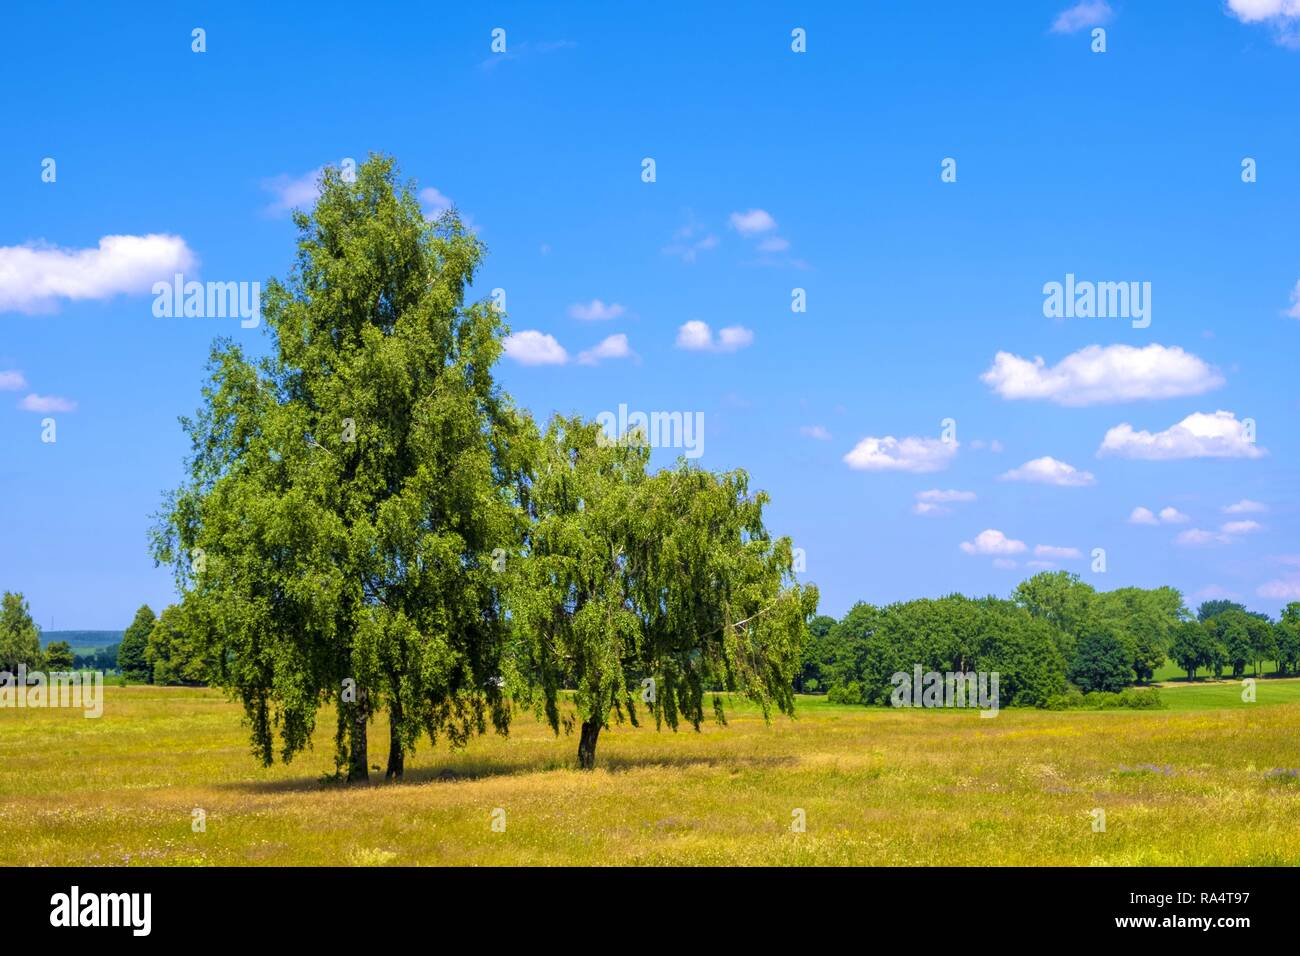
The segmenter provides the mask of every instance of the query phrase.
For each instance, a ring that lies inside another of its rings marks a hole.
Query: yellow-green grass
[[[798,719],[777,718],[768,726],[751,706],[737,706],[727,727],[706,724],[701,733],[619,727],[601,736],[596,772],[575,769],[576,743],[520,714],[509,737],[483,736],[458,753],[424,744],[410,760],[404,783],[351,787],[321,782],[332,767],[332,715],[323,712],[314,748],[289,765],[263,769],[251,758],[239,708],[211,689],[108,688],[103,717],[94,721],[69,710],[0,710],[0,864],[464,864],[753,864],[1172,865],[1300,864],[1300,778],[1280,771],[1300,771],[1300,700],[1265,699],[1282,683],[1260,687],[1260,705],[1224,701],[1220,707],[1158,711],[1054,712],[1009,709],[988,720],[975,713],[836,706],[818,698],[799,698]],[[371,729],[372,763],[383,764],[388,730],[381,717]],[[1189,687],[1161,691],[1166,698],[1203,694],[1215,688]],[[192,832],[192,810],[206,811],[206,832]],[[1093,832],[1093,809],[1105,811],[1106,832]],[[791,832],[796,809],[806,814],[806,832]],[[491,828],[496,809],[505,811],[504,833]]]

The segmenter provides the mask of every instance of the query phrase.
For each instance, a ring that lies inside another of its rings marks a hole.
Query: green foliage
[[[44,665],[45,669],[51,672],[65,672],[73,669],[75,660],[71,645],[64,641],[52,642],[46,647]]]
[[[1231,608],[1204,619],[1205,625],[1219,646],[1216,657],[1216,666],[1231,665],[1233,678],[1240,678],[1244,673],[1246,663],[1254,659],[1254,649],[1252,645],[1252,617],[1247,611]]]
[[[794,690],[799,693],[814,693],[825,690],[828,682],[828,671],[831,661],[831,652],[830,633],[837,623],[834,618],[827,615],[818,615],[809,622],[807,639],[801,661],[801,668],[794,681]]]
[[[1196,669],[1212,666],[1216,656],[1216,644],[1215,637],[1204,623],[1198,620],[1181,622],[1175,630],[1170,650],[1170,657],[1187,672],[1189,682],[1195,680]]]
[[[169,498],[155,535],[155,557],[174,566],[187,618],[201,655],[219,664],[212,677],[241,699],[251,725],[254,750],[265,764],[272,761],[277,739],[285,761],[308,745],[322,702],[338,705],[337,760],[353,780],[368,776],[366,726],[376,710],[386,706],[390,716],[389,774],[398,775],[418,736],[446,734],[457,744],[491,724],[504,732],[510,716],[499,680],[506,622],[494,554],[510,551],[519,534],[510,491],[522,469],[511,442],[526,426],[490,375],[502,347],[503,319],[488,303],[465,304],[465,293],[483,257],[483,247],[451,210],[433,224],[424,218],[412,184],[399,182],[392,160],[372,155],[349,183],[332,167],[322,173],[320,197],[310,214],[296,213],[299,251],[289,279],[269,281],[262,306],[273,354],[257,363],[228,341],[214,346],[204,404],[195,420],[183,420],[192,442],[188,482]]]
[[[824,663],[822,669],[825,681],[830,689],[846,687],[850,683],[858,683],[867,669],[867,657],[870,641],[880,617],[880,610],[864,601],[853,606],[847,614],[829,630],[823,644]],[[855,702],[861,702],[862,693],[860,685],[854,693]]]
[[[924,672],[998,672],[1000,704],[1004,706],[1037,706],[1064,689],[1064,670],[1054,626],[1010,602],[993,598],[975,599],[954,595],[943,598],[903,602],[878,609],[866,604],[857,604],[831,634],[839,640],[833,672],[833,699],[860,701],[867,704],[885,704],[890,698],[894,673],[911,673],[918,664]]]
[[[1129,658],[1129,665],[1137,681],[1148,682],[1167,658],[1175,629],[1188,615],[1180,592],[1170,586],[1153,589],[1122,588],[1107,592],[1098,592],[1073,574],[1060,571],[1041,573],[1021,583],[1013,596],[1016,603],[1057,626],[1059,645],[1066,660],[1074,662],[1078,642],[1088,633],[1106,632],[1122,644]]]
[[[1122,588],[1107,592],[1098,592],[1093,599],[1093,624],[1099,618],[1128,648],[1132,667],[1139,682],[1148,682],[1168,657],[1175,630],[1188,615],[1180,592],[1170,586],[1154,589]]]
[[[1264,660],[1276,659],[1278,648],[1276,634],[1273,624],[1268,618],[1257,614],[1250,614],[1246,623],[1250,646],[1250,658],[1254,665],[1254,672],[1257,676],[1262,673]]]
[[[831,687],[827,695],[827,700],[834,704],[844,704],[859,705],[864,703],[861,686],[854,680],[845,685],[835,685]]]
[[[125,680],[148,683],[151,679],[151,670],[146,654],[149,637],[156,623],[155,614],[148,605],[143,605],[138,610],[132,622],[125,631],[117,656],[118,666]]]
[[[1046,704],[1046,710],[1068,710],[1072,709],[1091,710],[1120,709],[1162,709],[1166,706],[1157,688],[1140,690],[1133,688],[1127,688],[1119,692],[1095,691],[1084,694],[1076,687],[1070,687],[1065,693],[1051,697]]]
[[[1086,692],[1097,691],[1118,692],[1131,682],[1134,677],[1129,650],[1119,638],[1107,630],[1100,629],[1088,633],[1079,641],[1075,657],[1067,675],[1070,681]]]
[[[1284,673],[1295,673],[1300,664],[1300,602],[1292,602],[1284,609],[1275,629],[1275,640],[1279,669]]]
[[[639,704],[644,704],[656,723],[676,729],[682,719],[698,730],[704,717],[704,697],[708,691],[740,691],[758,703],[765,716],[793,711],[793,678],[800,668],[809,619],[816,609],[817,590],[794,582],[790,539],[770,539],[761,519],[767,495],[750,492],[744,471],[714,474],[685,463],[652,475],[647,472],[649,450],[639,435],[607,437],[599,425],[555,417],[542,440],[536,470],[526,494],[531,520],[526,539],[526,557],[514,582],[511,606],[516,641],[508,687],[558,731],[563,724],[557,700],[560,688],[570,684],[582,733],[578,760],[584,768],[594,765],[596,739],[611,718],[638,723]],[[722,697],[713,694],[713,715],[723,721]]]
[[[108,672],[118,669],[117,658],[121,643],[114,643],[107,646],[95,649],[91,653],[75,656],[74,667],[78,669],[87,669]]]
[[[1205,622],[1227,611],[1238,611],[1246,614],[1245,606],[1237,602],[1224,599],[1217,599],[1203,602],[1198,608],[1196,616],[1198,621]]]
[[[41,666],[42,656],[40,645],[40,631],[32,617],[27,603],[21,594],[6,591],[0,599],[0,671],[16,672],[20,664],[31,670]]]
[[[214,667],[213,663],[202,656],[203,648],[195,638],[192,627],[186,627],[185,610],[177,604],[165,608],[150,633],[146,648],[146,660],[151,672],[151,683],[158,685],[198,685],[206,683],[208,671]]]
[[[1056,628],[1055,634],[1063,659],[1072,660],[1076,641],[1089,623],[1092,616],[1092,600],[1096,592],[1091,586],[1081,581],[1077,575],[1064,571],[1040,573],[1019,583],[1011,599],[1034,616],[1045,619]]]

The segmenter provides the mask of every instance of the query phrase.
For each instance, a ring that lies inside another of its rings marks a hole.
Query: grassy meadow
[[[621,727],[601,734],[596,772],[576,770],[575,737],[557,737],[526,714],[518,714],[510,737],[483,736],[458,753],[425,742],[409,761],[404,782],[350,788],[322,780],[332,767],[332,714],[322,713],[314,748],[290,764],[264,769],[251,757],[239,707],[214,690],[136,686],[107,688],[104,716],[94,721],[70,710],[0,710],[0,864],[71,865],[435,865],[620,864],[1117,865],[1300,864],[1300,681],[1265,680],[1254,704],[1241,703],[1239,683],[1167,687],[1165,711],[1005,711],[988,720],[971,711],[893,710],[831,705],[822,698],[800,697],[797,719],[777,718],[768,726],[753,708],[738,703],[728,726],[676,733]],[[388,729],[380,718],[371,729],[371,763],[383,765]],[[1106,832],[1092,832],[1092,809],[1105,810]],[[206,833],[190,828],[195,807],[206,812]],[[806,832],[791,832],[795,809],[806,814]],[[490,825],[498,807],[506,813],[503,833]]]

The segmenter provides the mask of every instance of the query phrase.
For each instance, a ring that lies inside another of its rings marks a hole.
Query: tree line
[[[143,683],[199,685],[207,682],[209,662],[198,657],[196,645],[181,622],[181,607],[168,607],[159,619],[147,605],[140,608],[119,643],[93,649],[87,654],[77,654],[67,640],[53,641],[42,649],[40,627],[36,624],[27,601],[21,593],[5,591],[0,599],[0,672],[16,673],[21,665],[28,671],[63,672],[79,670],[118,671],[124,679]]]
[[[804,693],[828,693],[834,701],[875,705],[889,700],[892,675],[920,664],[925,671],[999,671],[1004,705],[1055,706],[1071,691],[1113,693],[1150,682],[1166,660],[1176,661],[1193,681],[1199,668],[1241,677],[1249,664],[1260,675],[1264,662],[1273,662],[1278,674],[1295,674],[1300,658],[1300,602],[1289,604],[1277,622],[1232,601],[1206,601],[1193,616],[1176,588],[1122,588],[1102,593],[1066,571],[1043,572],[1020,583],[1010,598],[952,596],[895,603],[884,607],[858,602],[840,621],[823,614],[813,619],[795,688]]]
[[[431,224],[388,157],[373,156],[349,177],[327,168],[313,211],[296,213],[297,257],[287,278],[267,283],[262,309],[271,348],[258,358],[228,340],[213,345],[200,411],[181,421],[191,440],[184,484],[167,495],[152,534],[154,559],[173,568],[180,598],[176,618],[192,661],[242,702],[259,760],[290,759],[310,742],[322,706],[335,708],[335,765],[348,781],[368,778],[368,725],[383,710],[390,727],[386,776],[397,777],[419,739],[461,741],[490,729],[507,734],[515,706],[530,708],[557,732],[577,730],[579,765],[594,767],[598,736],[613,720],[699,727],[707,711],[723,720],[723,690],[746,693],[768,714],[793,710],[793,680],[818,592],[794,580],[791,542],[771,536],[762,522],[767,495],[751,489],[744,471],[710,472],[686,462],[652,474],[644,435],[607,435],[598,424],[558,415],[541,429],[502,392],[492,375],[506,332],[504,311],[495,303],[465,301],[485,250],[452,209]]]

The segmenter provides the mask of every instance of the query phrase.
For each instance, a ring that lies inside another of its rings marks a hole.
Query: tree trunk
[[[369,778],[367,733],[368,729],[368,694],[364,689],[358,688],[357,695],[350,718],[349,734],[350,740],[347,781],[351,783],[356,782],[368,782]]]
[[[400,705],[395,702],[390,707],[390,747],[387,768],[385,775],[386,779],[402,778],[404,770],[404,753],[399,730],[401,715]]]
[[[600,722],[591,720],[587,720],[582,723],[578,753],[578,761],[581,769],[590,770],[595,768],[597,740],[600,732]]]

